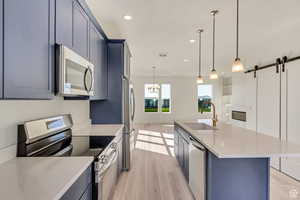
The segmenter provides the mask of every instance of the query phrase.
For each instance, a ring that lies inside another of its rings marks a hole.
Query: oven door
[[[59,46],[59,53],[60,83],[59,82],[60,88],[60,93],[64,96],[76,96],[80,95],[87,96],[94,96],[94,65],[73,51],[64,46]]]
[[[100,167],[98,175],[98,186],[98,200],[108,200],[112,197],[115,185],[116,185],[118,177],[118,164],[117,160],[118,156],[118,151],[117,146],[113,146],[113,150],[107,155],[100,156],[100,163],[103,162],[102,166],[100,165]]]

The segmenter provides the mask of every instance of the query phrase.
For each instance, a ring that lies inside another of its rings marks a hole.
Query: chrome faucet
[[[208,102],[204,104],[210,104],[212,106],[213,110],[213,116],[212,121],[213,127],[216,127],[218,120],[216,112],[216,108],[215,104],[211,102]],[[202,109],[201,111],[201,115],[203,113]]]

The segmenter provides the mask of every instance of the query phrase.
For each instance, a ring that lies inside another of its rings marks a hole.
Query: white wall
[[[156,80],[157,83],[167,83],[171,84],[171,113],[148,113],[144,112],[144,84],[151,83],[153,82],[152,77],[136,76],[132,78],[134,86],[136,97],[136,112],[135,123],[173,123],[174,120],[189,120],[203,118],[212,117],[209,115],[202,115],[198,112],[197,93],[197,85],[195,77],[157,77]],[[220,80],[213,81],[205,82],[213,85],[213,101],[216,105],[218,115],[220,116],[221,109],[220,107],[221,103],[222,89]]]
[[[0,163],[4,162],[16,156],[17,132],[17,125],[25,121],[56,115],[60,114],[64,114],[71,113],[73,118],[75,126],[77,124],[89,123],[89,100],[64,100],[60,97],[57,97],[53,100],[25,101],[23,100],[19,101],[13,100],[5,101],[7,100],[0,101]]]
[[[232,110],[243,111],[247,112],[247,122],[243,122],[232,120],[232,123],[239,126],[250,129],[255,130],[256,130],[256,88],[257,84],[256,81],[258,80],[253,77],[253,73],[246,74],[242,73],[235,73],[237,74],[233,74],[232,81]]]

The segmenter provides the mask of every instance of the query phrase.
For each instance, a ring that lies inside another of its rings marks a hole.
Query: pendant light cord
[[[217,13],[213,13],[213,70],[215,70],[215,14]]]
[[[199,30],[199,78],[201,75],[201,65],[202,61],[201,56],[201,34],[203,31],[204,30]]]
[[[239,0],[237,0],[237,13],[236,11],[237,17],[236,32],[236,58],[240,57],[239,56]]]

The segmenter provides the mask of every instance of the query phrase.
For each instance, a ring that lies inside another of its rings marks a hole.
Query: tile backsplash
[[[17,125],[25,121],[37,119],[62,114],[71,114],[75,125],[86,124],[90,122],[89,113],[89,100],[64,100],[60,97],[56,97],[55,99],[51,100],[34,100],[30,101],[26,100],[13,100],[5,101],[7,100],[0,101],[0,163],[4,162],[15,157],[16,155],[17,133]]]

